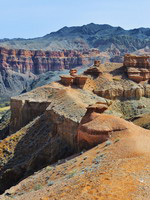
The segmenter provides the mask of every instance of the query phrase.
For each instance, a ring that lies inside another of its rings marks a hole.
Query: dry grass
[[[6,111],[10,109],[10,106],[8,106],[0,108],[0,112],[2,112]]]

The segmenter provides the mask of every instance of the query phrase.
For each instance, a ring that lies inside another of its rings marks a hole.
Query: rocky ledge
[[[124,57],[124,66],[126,67],[128,76],[129,78],[130,79],[138,83],[142,82],[143,81],[149,81],[150,79],[150,56],[147,55],[143,56],[139,56],[127,54]]]

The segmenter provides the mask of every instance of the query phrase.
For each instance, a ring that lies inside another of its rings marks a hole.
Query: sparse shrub
[[[116,143],[120,141],[120,139],[117,139],[113,142]]]
[[[109,140],[107,140],[105,146],[105,147],[111,145],[113,143]]]
[[[51,166],[47,166],[46,169],[46,171],[51,171],[53,168]]]
[[[51,186],[55,183],[52,181],[48,181],[48,184],[46,185]]]
[[[42,185],[38,184],[37,183],[34,187],[35,192],[36,191],[41,189],[42,187]]]
[[[74,170],[68,174],[67,177],[68,179],[73,177],[76,173],[78,171]]]
[[[112,79],[115,81],[120,81],[121,79],[116,77]]]
[[[9,101],[8,103],[7,101],[5,104],[6,107],[10,105]]]
[[[47,97],[50,98],[52,97],[52,94],[51,94]]]

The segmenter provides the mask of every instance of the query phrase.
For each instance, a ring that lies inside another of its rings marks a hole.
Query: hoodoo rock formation
[[[142,81],[149,81],[150,79],[150,56],[139,56],[127,54],[124,57],[124,66],[126,67],[128,76],[129,78],[130,79],[138,83],[140,83]]]
[[[86,70],[86,71],[83,73],[87,75],[98,76],[102,74],[101,66],[101,62],[99,60],[95,60],[97,61],[94,61],[94,65]]]
[[[17,72],[24,73],[31,72],[34,74],[40,74],[47,71],[52,71],[64,69],[69,69],[86,64],[89,64],[93,58],[99,56],[99,51],[90,50],[88,51],[85,50],[81,51],[70,50],[56,51],[39,51],[21,50],[23,49],[17,50],[13,49],[0,48],[0,68],[5,68],[10,69]]]
[[[89,90],[101,97],[102,97],[113,100],[118,99],[139,99],[142,97],[149,97],[150,95],[150,85],[148,84],[138,84],[135,82],[131,80],[126,77],[126,72],[125,67],[121,64],[114,63],[107,66],[107,62],[106,64],[102,64],[98,61],[95,61],[94,64],[81,74],[80,75],[76,75],[76,70],[75,72],[71,70],[69,75],[64,75],[60,76],[61,80],[60,83],[61,83],[66,86],[77,87],[82,89]]]
[[[87,76],[83,75],[79,75],[75,74],[77,73],[77,70],[73,69],[71,70],[70,71],[70,75],[71,76],[67,75],[60,76],[61,80],[61,83],[66,86],[74,86],[72,85],[79,87],[79,88],[83,88],[88,78]]]
[[[60,76],[61,80],[61,83],[66,86],[76,86],[83,89],[87,81],[90,77],[88,77],[88,75],[95,76],[93,77],[98,77],[102,74],[102,70],[98,67],[101,67],[101,62],[99,60],[95,60],[94,63],[94,65],[86,70],[83,74],[77,75],[77,70],[70,70],[70,75],[66,75]]]
[[[78,143],[80,147],[80,149],[89,149],[99,144],[107,141],[108,139],[108,143],[106,143],[106,146],[111,144],[110,140],[117,137],[119,138],[120,136],[123,137],[123,135],[127,137],[135,137],[136,145],[139,145],[138,149],[139,147],[143,151],[150,151],[150,149],[148,146],[144,147],[140,146],[140,140],[141,134],[142,134],[144,138],[150,140],[149,133],[150,135],[150,131],[137,126],[130,122],[125,121],[125,120],[115,116],[102,113],[109,107],[103,103],[99,103],[92,106],[89,106],[85,115],[82,119],[79,126],[77,139],[78,137]],[[135,144],[134,142],[133,147]]]

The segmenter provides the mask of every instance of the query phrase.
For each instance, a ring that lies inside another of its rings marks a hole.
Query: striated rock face
[[[37,78],[34,74],[30,73],[25,74],[16,72],[8,68],[4,68],[0,63],[0,97],[8,97],[12,96],[17,95],[24,91],[24,92],[32,89],[32,84]]]
[[[16,130],[18,130],[23,127],[38,116],[40,116],[46,109],[50,103],[51,102],[47,102],[41,101],[43,102],[37,101],[39,102],[32,100],[19,100],[14,98],[14,100],[12,97],[11,102],[11,117],[10,130],[10,134],[16,132]],[[18,116],[19,114],[19,118]]]
[[[121,98],[128,99],[139,99],[144,96],[147,97],[148,97],[150,90],[148,85],[143,86],[141,85],[131,85],[127,83],[129,85],[125,86],[125,82],[119,85],[112,85],[106,86],[106,88],[95,90],[94,89],[94,93],[98,95],[99,96],[114,100],[117,99],[123,99]]]
[[[130,79],[138,83],[140,83],[142,81],[149,81],[150,79],[150,56],[138,56],[127,54],[124,57],[124,65],[127,69],[127,73],[129,78]]]
[[[93,58],[98,56],[100,52],[98,51],[91,51],[93,50],[85,51],[77,51],[73,50],[53,51],[41,51],[19,50],[14,50],[10,49],[0,48],[0,68],[10,69],[17,72],[22,73],[32,72],[34,74],[40,74],[44,72],[65,69],[69,69],[86,64],[89,64]]]
[[[32,89],[37,82],[39,77],[44,79],[44,74],[51,72],[55,73],[56,70],[58,74],[64,74],[63,69],[71,69],[75,67],[80,67],[89,65],[95,59],[99,58],[99,51],[91,50],[85,50],[79,51],[73,50],[51,51],[41,51],[19,50],[13,50],[4,48],[0,48],[0,97],[3,96],[11,97],[28,91]],[[43,81],[42,85],[46,84],[47,82],[51,82],[51,73],[48,78]],[[73,71],[70,73],[74,73]]]

